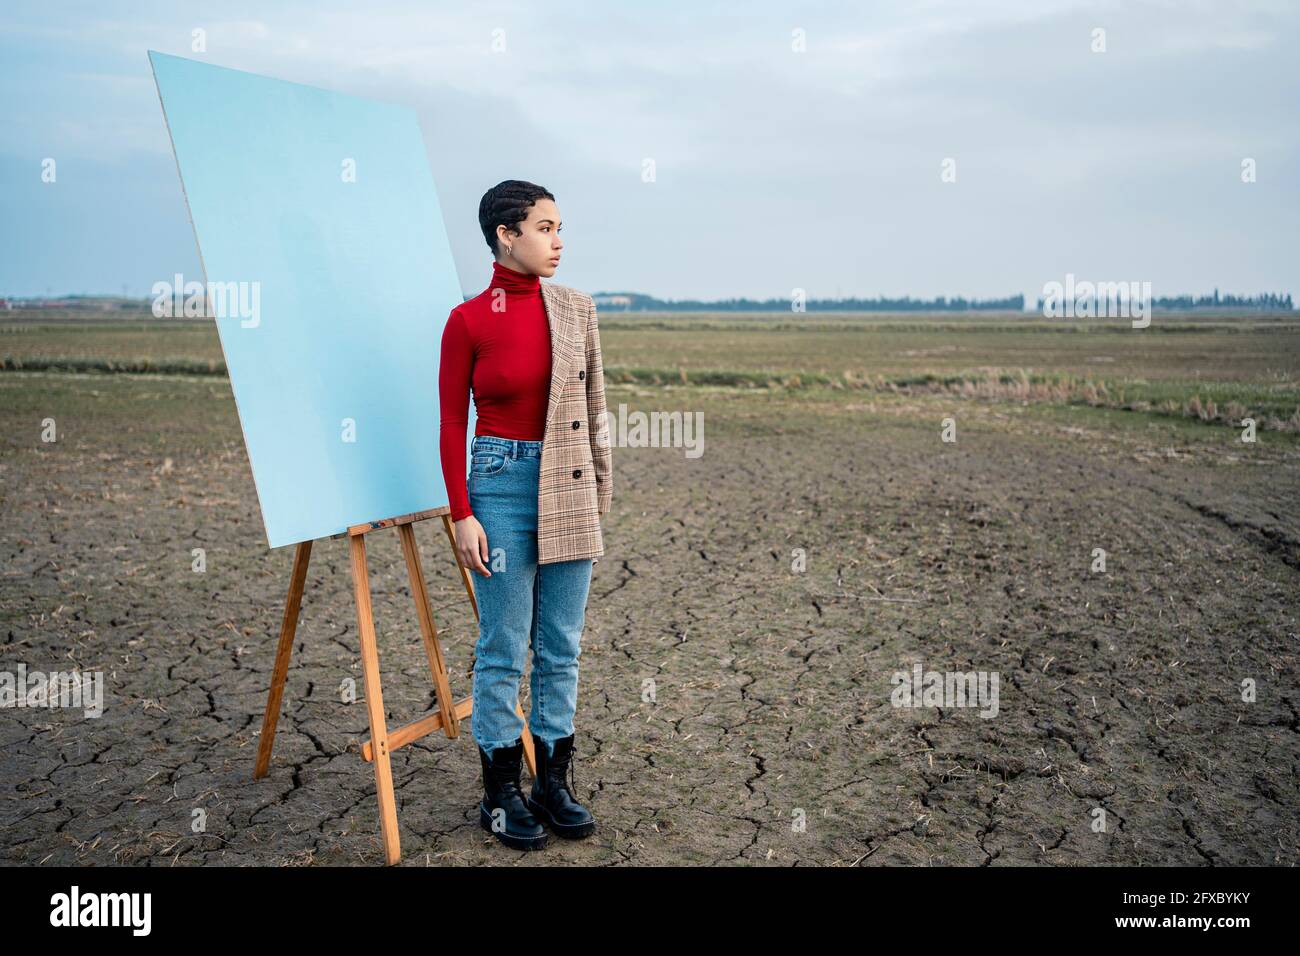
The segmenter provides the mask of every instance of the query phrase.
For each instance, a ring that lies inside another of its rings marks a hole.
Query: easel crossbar
[[[414,522],[440,516],[477,622],[479,613],[469,569],[459,556],[448,507],[444,507],[353,526],[331,538],[348,537],[370,738],[361,744],[362,759],[374,765],[381,834],[387,864],[400,861],[400,847],[391,764],[391,753],[439,730],[449,739],[460,737],[460,722],[472,715],[473,696],[453,703],[446,663],[431,608],[413,529]],[[437,710],[432,714],[389,732],[386,725],[364,535],[395,526],[398,530],[424,644],[436,692]],[[260,739],[254,779],[268,774],[276,729],[304,592],[313,541],[297,543]],[[536,775],[535,755],[530,733],[522,734],[525,761],[531,774]],[[517,714],[523,716],[522,707],[516,701]]]

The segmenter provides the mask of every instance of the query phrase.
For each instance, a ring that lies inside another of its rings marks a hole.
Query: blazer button
[[[575,420],[572,424],[572,428],[576,430],[580,427],[580,421]]]
[[[585,378],[585,370],[580,370],[578,374],[579,381]]]
[[[573,478],[578,479],[581,475],[581,470],[576,468],[573,472]]]

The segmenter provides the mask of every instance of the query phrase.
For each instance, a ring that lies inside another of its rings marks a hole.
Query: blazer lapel
[[[552,366],[547,417],[547,424],[552,420],[564,386],[570,372],[575,352],[574,333],[576,320],[570,298],[562,288],[542,281],[541,286],[543,304],[549,326],[552,357]]]

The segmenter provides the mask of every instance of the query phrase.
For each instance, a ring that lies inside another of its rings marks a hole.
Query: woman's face
[[[538,200],[530,207],[528,218],[517,225],[522,234],[516,235],[503,225],[497,227],[498,242],[501,249],[500,260],[507,267],[544,277],[553,276],[558,266],[563,244],[559,236],[561,223],[557,206],[553,200],[543,198]]]

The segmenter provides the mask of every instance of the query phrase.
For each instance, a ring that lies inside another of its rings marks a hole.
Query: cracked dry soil
[[[1297,864],[1298,856],[1296,621],[1300,551],[1300,484],[1295,444],[1267,437],[1248,451],[1228,431],[1137,416],[912,397],[611,387],[610,406],[703,411],[706,453],[692,460],[679,448],[615,448],[615,497],[588,604],[577,715],[577,786],[599,821],[593,837],[530,854],[504,849],[478,827],[479,765],[467,722],[458,741],[431,735],[392,756],[404,864]],[[317,541],[269,777],[251,778],[293,548],[268,551],[229,389],[203,380],[51,376],[8,390],[3,417],[3,669],[102,671],[106,688],[101,718],[66,709],[1,709],[4,864],[382,864],[373,770],[356,751],[368,732],[364,702],[342,703],[340,686],[362,679],[345,541]],[[428,713],[435,703],[395,532],[370,536],[369,556],[389,728]],[[456,698],[468,695],[475,625],[439,522],[424,522],[416,533]],[[890,675],[918,663],[928,670],[997,672],[999,713],[987,719],[971,708],[894,708]],[[41,409],[65,407],[59,444],[36,438]],[[939,421],[956,417],[958,442],[939,442]],[[1106,573],[1090,571],[1095,547],[1107,551]],[[192,548],[206,549],[206,572],[192,571]],[[1255,681],[1257,700],[1242,701],[1242,681]]]

